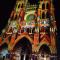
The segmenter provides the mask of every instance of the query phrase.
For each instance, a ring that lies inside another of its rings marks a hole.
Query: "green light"
[[[30,21],[34,20],[34,16],[35,15],[31,14],[27,16],[26,21],[26,22],[30,22]]]

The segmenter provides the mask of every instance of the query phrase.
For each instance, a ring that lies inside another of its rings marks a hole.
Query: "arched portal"
[[[40,47],[39,51],[39,55],[38,59],[41,60],[41,59],[46,60],[50,60],[50,49],[48,45],[46,44],[44,44]]]
[[[16,51],[19,55],[21,60],[25,60],[23,59],[28,60],[29,60],[30,56],[30,55],[32,52],[32,46],[29,40],[25,37],[21,38],[15,45],[13,49],[15,53]]]
[[[51,52],[49,46],[45,44],[44,44],[40,47],[39,52],[43,54],[45,53],[48,54],[52,53]]]

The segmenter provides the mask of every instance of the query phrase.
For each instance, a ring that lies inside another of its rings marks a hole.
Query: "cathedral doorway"
[[[27,38],[24,37],[17,42],[19,43],[16,43],[16,44],[13,50],[14,50],[16,57],[15,55],[16,59],[17,60],[29,60],[32,52],[32,46],[30,42]]]
[[[50,60],[50,48],[45,44],[44,44],[40,47],[39,52],[38,59],[41,60]]]

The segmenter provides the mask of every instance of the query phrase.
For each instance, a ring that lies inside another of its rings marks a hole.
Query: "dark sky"
[[[13,8],[15,4],[16,0],[1,0],[0,3],[0,30],[1,30],[6,26],[7,22],[8,19]]]
[[[11,12],[15,4],[16,0],[0,0],[0,34],[1,32],[1,31],[6,25]],[[57,43],[57,48],[60,55],[60,15],[59,17],[60,12],[59,7],[60,9],[59,5],[59,3],[60,5],[59,0],[54,0],[55,10],[55,16],[56,18],[58,31],[56,32],[58,33],[57,36],[58,36]],[[32,1],[34,0],[30,0]],[[38,0],[36,0],[36,1],[37,1]]]

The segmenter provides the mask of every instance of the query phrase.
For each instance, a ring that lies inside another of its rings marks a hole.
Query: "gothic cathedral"
[[[53,0],[38,0],[38,1],[36,0],[36,2],[33,0],[33,3],[32,1],[31,3],[32,0],[17,0],[15,5],[14,8],[13,8],[9,19],[8,22],[7,26],[2,30],[2,33],[0,37],[0,42],[1,52],[5,50],[6,50],[10,53],[19,51],[18,52],[22,55],[25,53],[27,53],[27,55],[30,54],[28,55],[35,54],[45,54],[52,55],[57,54],[56,43],[56,32],[57,30],[55,16],[54,11],[55,11],[53,3]]]

